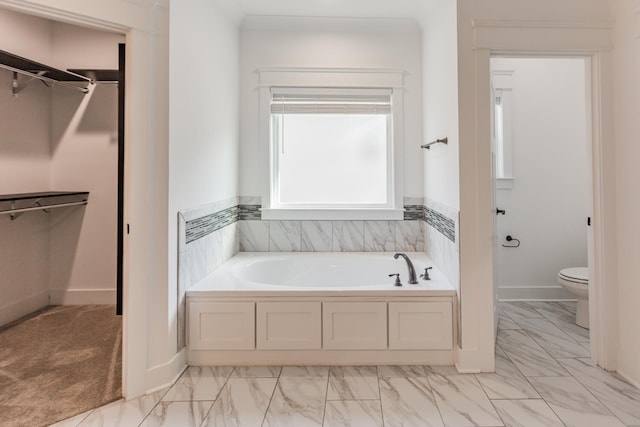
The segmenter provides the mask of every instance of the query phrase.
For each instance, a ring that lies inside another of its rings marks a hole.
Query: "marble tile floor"
[[[394,427],[398,426],[439,427],[496,426],[517,427],[574,427],[640,426],[640,391],[617,376],[593,365],[589,357],[588,332],[572,323],[576,303],[554,302],[514,302],[499,304],[500,321],[496,349],[496,373],[460,374],[452,366],[215,367],[189,367],[171,388],[130,401],[118,401],[58,423],[55,427],[96,426],[182,426],[295,427],[318,426]]]

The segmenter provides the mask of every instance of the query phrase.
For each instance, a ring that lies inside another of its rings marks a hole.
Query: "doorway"
[[[512,327],[535,327],[525,321],[505,325],[514,317],[527,315],[513,310],[529,310],[531,317],[541,318],[534,323],[537,328],[543,324],[549,331],[566,340],[568,348],[575,352],[575,357],[589,357],[589,329],[576,325],[576,296],[561,287],[557,278],[560,271],[569,268],[578,268],[592,278],[594,246],[590,224],[593,208],[590,118],[592,114],[590,104],[590,59],[583,57],[532,57],[495,55],[490,58],[491,86],[491,143],[494,162],[493,174],[495,206],[494,237],[494,288],[503,325],[497,320],[496,329]],[[510,318],[507,310],[512,310]]]
[[[2,342],[3,362],[12,373],[11,381],[4,383],[2,389],[12,400],[1,399],[11,407],[6,416],[27,423],[50,422],[122,396],[122,318],[116,317],[117,285],[120,277],[117,224],[123,208],[117,185],[122,179],[118,153],[123,152],[121,126],[117,125],[121,93],[116,85],[123,75],[119,51],[125,36],[80,27],[0,8],[0,20],[12,24],[0,26],[11,33],[2,46],[2,85],[7,88],[0,102],[5,106],[1,155],[5,178],[2,191],[12,206],[2,218],[2,254],[0,268],[3,273]],[[82,201],[48,200],[83,196]],[[51,398],[56,400],[55,410],[51,408]]]

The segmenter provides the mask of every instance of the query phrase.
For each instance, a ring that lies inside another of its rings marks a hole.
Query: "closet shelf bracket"
[[[88,85],[93,84],[91,79],[79,74],[69,71],[64,71],[21,57],[5,51],[0,50],[0,67],[13,72],[12,91],[13,95],[15,96],[34,79],[40,80],[48,87],[59,85],[80,91],[85,94],[89,92]],[[21,74],[32,78],[20,87],[18,83],[18,78],[17,74]],[[77,83],[86,84],[86,86],[78,86]]]
[[[43,193],[30,193],[0,196],[0,215],[9,214],[12,222],[20,217],[23,213],[33,211],[41,210],[49,214],[53,209],[83,205],[88,204],[88,192],[45,192]]]

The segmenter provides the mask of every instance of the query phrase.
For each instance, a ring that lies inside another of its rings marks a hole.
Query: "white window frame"
[[[512,129],[513,123],[513,70],[492,70],[492,82],[496,97],[500,97],[500,100],[494,100],[493,107],[500,101],[502,114],[502,129],[494,129],[496,144],[496,189],[511,189],[514,181],[512,156],[513,146],[513,133]],[[494,128],[497,126],[497,118],[494,110]],[[497,141],[499,133],[501,137],[501,141]]]
[[[262,218],[268,220],[402,220],[404,213],[403,203],[404,137],[404,107],[403,70],[365,69],[340,69],[270,68],[260,70],[260,149],[262,185]],[[272,197],[274,189],[274,155],[271,145],[271,91],[272,87],[287,88],[299,88],[334,89],[346,91],[350,89],[391,89],[392,112],[388,129],[392,132],[390,152],[388,152],[389,192],[388,203],[380,207],[357,207],[343,206],[309,207],[305,206],[293,207],[277,206]]]

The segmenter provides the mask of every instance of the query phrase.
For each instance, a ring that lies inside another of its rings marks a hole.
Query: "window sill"
[[[261,208],[261,216],[263,220],[404,220],[404,209],[302,209],[283,209]]]

